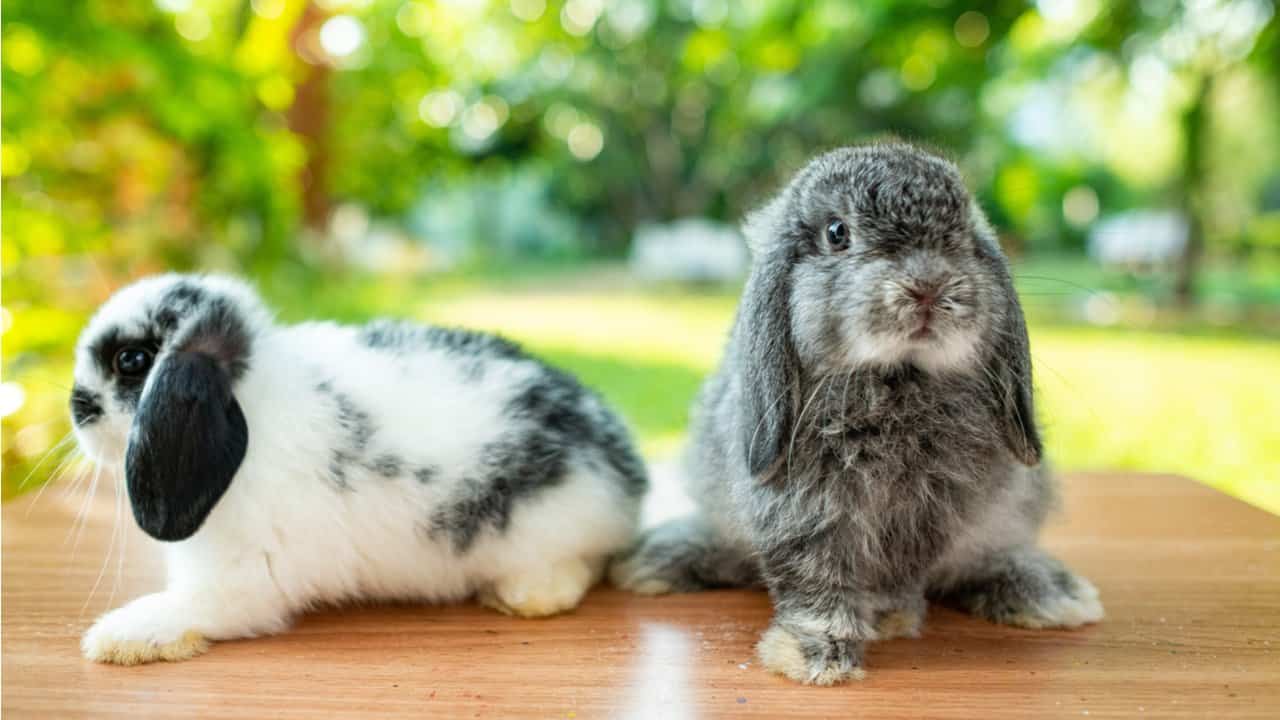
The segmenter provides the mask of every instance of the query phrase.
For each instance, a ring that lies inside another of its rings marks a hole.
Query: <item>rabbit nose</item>
[[[933,306],[938,298],[940,290],[940,284],[936,283],[920,283],[906,288],[905,289],[907,295],[919,306],[923,308],[928,308]]]

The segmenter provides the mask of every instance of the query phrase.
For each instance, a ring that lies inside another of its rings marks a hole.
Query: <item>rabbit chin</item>
[[[868,333],[860,335],[850,348],[847,362],[854,367],[870,366],[886,367],[910,362],[928,373],[937,374],[970,370],[975,365],[977,343],[973,333],[957,329],[939,329],[924,337],[914,337],[909,333]]]
[[[73,427],[77,444],[83,454],[96,465],[108,471],[119,469],[123,467],[128,430],[128,426],[119,424],[108,419],[104,418],[95,421],[88,427]]]

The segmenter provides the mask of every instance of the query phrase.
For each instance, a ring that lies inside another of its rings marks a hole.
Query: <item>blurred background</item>
[[[1178,471],[1280,513],[1280,23],[1273,0],[1060,0],[979,2],[859,0],[3,0],[2,196],[3,488],[7,498],[76,471],[65,443],[73,342],[89,313],[123,282],[164,269],[228,270],[250,276],[287,321],[326,316],[355,322],[385,314],[499,330],[584,377],[628,417],[650,458],[677,452],[691,396],[718,358],[747,263],[736,221],[818,150],[892,135],[929,144],[957,160],[1003,237],[1030,319],[1042,419],[1059,467]]]

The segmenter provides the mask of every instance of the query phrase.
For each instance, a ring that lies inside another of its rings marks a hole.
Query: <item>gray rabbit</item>
[[[764,585],[776,606],[773,620],[757,648],[766,667],[803,683],[827,685],[862,676],[863,649],[869,641],[919,633],[928,598],[998,623],[1029,627],[1074,627],[1099,620],[1104,613],[1094,587],[1037,546],[1037,534],[1055,500],[1035,421],[1028,338],[1022,311],[995,235],[952,163],[910,146],[895,143],[834,150],[811,161],[776,198],[747,218],[745,229],[754,260],[722,365],[703,387],[695,409],[686,470],[697,513],[653,528],[610,571],[615,585],[646,594]]]

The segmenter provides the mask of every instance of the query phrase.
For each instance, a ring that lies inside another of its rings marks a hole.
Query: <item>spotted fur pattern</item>
[[[927,595],[998,622],[1026,625],[1077,625],[1102,616],[1093,588],[1035,547],[1038,531],[1054,501],[1035,423],[1029,349],[1022,312],[995,236],[951,163],[910,146],[894,144],[841,149],[814,159],[777,197],[748,219],[745,230],[755,258],[723,363],[705,385],[696,404],[686,473],[698,513],[650,530],[611,570],[615,583],[646,593],[764,584],[775,605],[775,621],[758,648],[765,666],[801,682],[827,685],[858,677],[866,642],[918,629]],[[846,248],[826,231],[835,222],[845,223],[852,237]]]
[[[319,603],[372,599],[455,601],[476,593],[505,612],[530,616],[571,609],[598,577],[606,558],[632,541],[647,477],[625,426],[594,392],[500,337],[476,332],[384,320],[357,328],[326,323],[276,324],[248,285],[224,277],[165,275],[121,289],[93,318],[79,342],[71,409],[80,446],[106,470],[126,476],[139,524],[166,542],[169,588],[108,614],[85,636],[85,654],[103,661],[169,659],[194,634],[212,640],[280,631],[298,611]],[[171,402],[184,391],[165,380],[176,368],[199,375],[193,387],[223,388],[218,398]],[[153,363],[145,373],[124,374],[120,352],[143,352]],[[237,416],[246,420],[248,444],[237,440]]]

